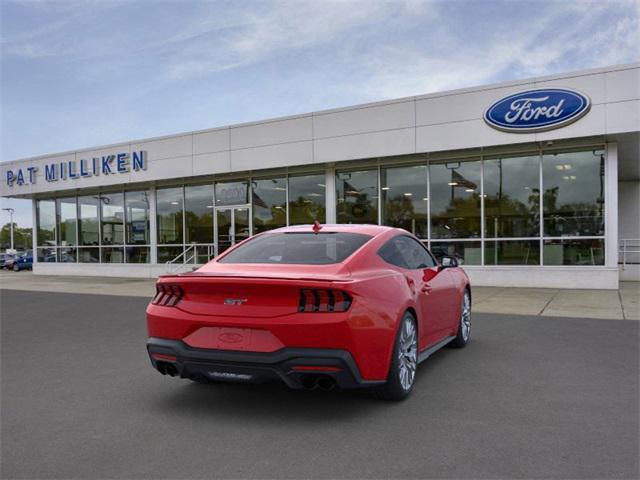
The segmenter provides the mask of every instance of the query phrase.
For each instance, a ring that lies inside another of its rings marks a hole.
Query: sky
[[[1,30],[0,95],[0,161],[226,125],[355,104],[640,60],[640,0],[610,1],[387,1],[156,1],[146,0],[112,1],[0,1]],[[16,208],[16,220],[22,227],[31,225],[30,201],[2,199],[2,207]],[[8,213],[0,210],[0,225],[8,222]]]

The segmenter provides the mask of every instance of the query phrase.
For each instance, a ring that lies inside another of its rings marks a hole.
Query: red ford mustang
[[[382,226],[360,225],[317,225],[288,227],[260,234],[241,242],[195,272],[158,278],[157,294],[147,308],[148,340],[147,346],[152,364],[161,373],[202,382],[221,381],[260,382],[279,379],[292,388],[374,387],[382,397],[402,400],[413,388],[417,365],[443,346],[463,347],[470,340],[471,296],[469,279],[453,258],[445,257],[440,265],[421,242],[404,230]]]

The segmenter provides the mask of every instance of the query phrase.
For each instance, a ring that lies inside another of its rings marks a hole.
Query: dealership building
[[[0,196],[33,199],[34,269],[35,274],[150,277],[169,272],[187,271],[253,234],[287,225],[321,223],[364,223],[397,226],[414,233],[437,255],[458,256],[474,285],[587,288],[617,288],[620,279],[639,280],[640,219],[640,63],[575,72],[405,98],[53,154],[2,163]]]

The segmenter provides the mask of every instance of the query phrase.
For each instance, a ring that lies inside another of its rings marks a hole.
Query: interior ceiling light
[[[458,182],[448,182],[448,185],[451,186],[457,186],[458,184]]]

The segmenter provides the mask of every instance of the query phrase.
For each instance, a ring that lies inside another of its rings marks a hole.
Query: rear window
[[[354,252],[373,237],[362,234],[337,232],[303,233],[293,232],[291,233],[274,233],[256,237],[221,258],[218,262],[231,264],[236,263],[294,264],[324,265],[342,262]]]

